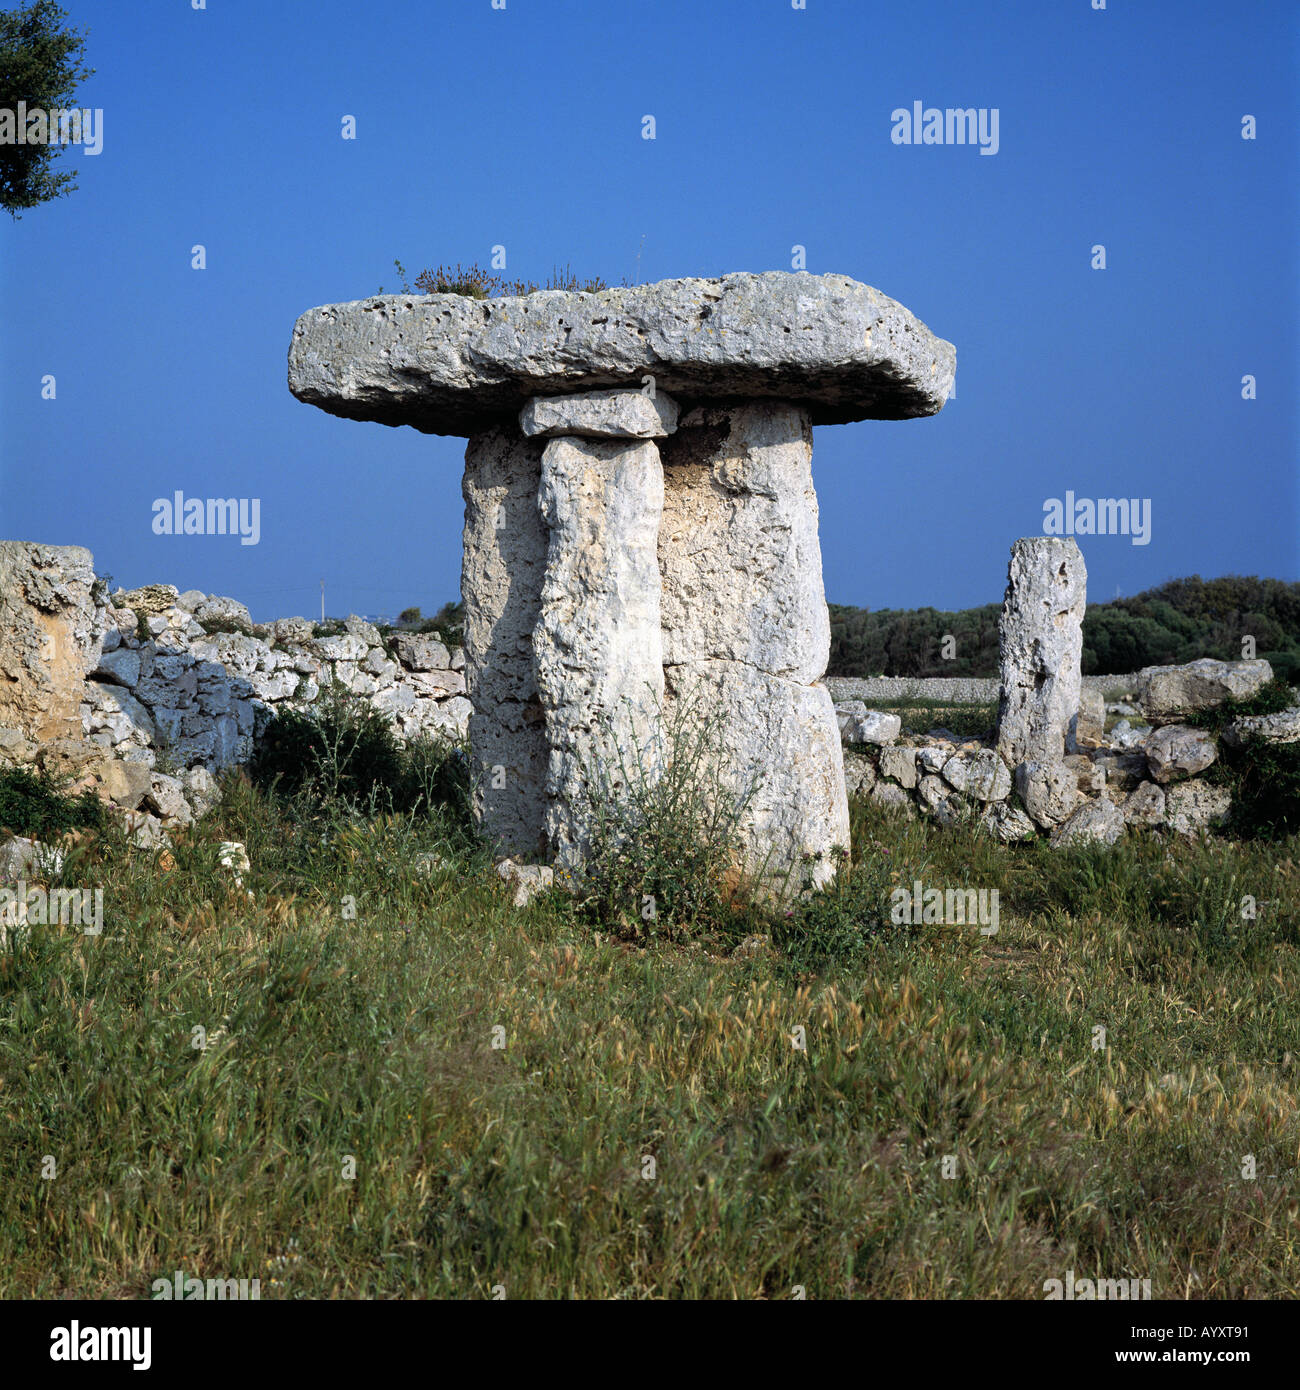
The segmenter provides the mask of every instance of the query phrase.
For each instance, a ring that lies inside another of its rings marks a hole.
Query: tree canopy
[[[1124,674],[1148,665],[1186,662],[1206,655],[1232,661],[1243,657],[1243,637],[1253,637],[1256,655],[1270,660],[1277,675],[1289,680],[1300,680],[1300,584],[1238,575],[1206,580],[1195,576],[1173,580],[1132,597],[1088,605],[1083,624],[1082,670],[1086,674]],[[995,676],[998,669],[998,604],[949,613],[929,608],[910,610],[871,610],[832,604],[830,674],[842,676]],[[948,646],[951,656],[944,656],[944,638],[954,638]]]
[[[36,0],[24,6],[0,12],[0,111],[8,111],[16,124],[21,102],[28,111],[75,108],[77,85],[94,72],[84,64],[84,33],[66,28],[67,14],[54,0]],[[76,184],[76,173],[54,167],[62,148],[52,131],[47,143],[0,143],[0,204],[17,220],[25,210],[70,193]]]

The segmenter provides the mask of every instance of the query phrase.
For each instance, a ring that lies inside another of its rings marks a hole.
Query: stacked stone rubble
[[[69,779],[73,789],[92,788],[125,814],[141,843],[156,843],[165,829],[186,824],[216,803],[216,772],[249,761],[257,736],[281,708],[308,709],[334,681],[384,714],[400,737],[430,734],[458,740],[466,735],[470,706],[465,696],[464,657],[430,635],[398,631],[385,640],[372,624],[351,616],[338,632],[322,632],[304,618],[289,618],[258,626],[238,600],[156,584],[108,595],[94,576],[92,556],[84,549],[0,541],[0,642],[7,652],[0,692],[0,763],[32,764]]]
[[[1107,708],[1099,688],[1082,689],[1078,670],[1086,580],[1075,542],[1029,537],[1014,546],[1001,628],[1001,698],[999,724],[988,743],[940,729],[900,742],[898,726],[852,698],[836,705],[843,741],[854,747],[844,755],[849,790],[912,815],[921,810],[944,822],[976,817],[999,840],[1012,841],[1049,833],[1053,846],[1115,842],[1129,825],[1193,834],[1225,824],[1231,809],[1230,795],[1220,784],[1200,776],[1219,758],[1218,741],[1208,733],[1175,721],[1258,691],[1273,676],[1267,661],[1220,662],[1206,659],[1178,667],[1152,667],[1120,681],[1133,687],[1133,703],[1114,702]],[[1250,738],[1280,743],[1300,741],[1300,700],[1277,715],[1238,718],[1225,727],[1220,738],[1230,747]],[[1126,717],[1105,731],[1107,713],[1122,713],[1149,721],[1135,728]]]

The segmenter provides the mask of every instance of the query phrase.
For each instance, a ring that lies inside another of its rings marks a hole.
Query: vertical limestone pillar
[[[546,782],[549,751],[534,667],[533,636],[540,614],[540,597],[547,556],[547,532],[537,506],[544,440],[524,438],[514,429],[495,429],[470,437],[462,487],[466,511],[463,537],[462,594],[465,607],[466,683],[473,710],[469,719],[473,813],[483,833],[500,849],[529,856],[546,850]]]
[[[562,437],[549,440],[542,457],[538,505],[548,532],[547,563],[533,643],[537,683],[545,715],[549,751],[546,824],[551,851],[557,862],[576,864],[584,854],[588,837],[590,795],[618,799],[626,794],[628,779],[653,778],[662,764],[660,709],[664,685],[657,543],[663,499],[663,472],[654,441]]]
[[[686,701],[695,718],[717,720],[723,785],[749,802],[742,828],[746,868],[776,892],[801,887],[803,855],[822,855],[810,870],[817,885],[833,877],[832,848],[849,846],[849,822],[839,730],[830,695],[821,683],[829,657],[829,618],[823,587],[817,504],[811,473],[812,429],[807,410],[782,402],[754,402],[693,410],[661,447],[664,464],[664,506],[659,541],[666,689],[670,699]]]
[[[1059,763],[1065,754],[1066,742],[1080,707],[1082,627],[1086,601],[1086,567],[1074,539],[1036,537],[1019,539],[1012,548],[1008,581],[999,626],[1001,684],[997,750],[1012,769],[1024,762]]]

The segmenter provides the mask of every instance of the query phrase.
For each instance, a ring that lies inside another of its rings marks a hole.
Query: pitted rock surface
[[[296,321],[289,354],[289,387],[298,399],[345,418],[412,426],[424,432],[468,436],[515,416],[531,398],[614,388],[640,390],[645,376],[685,405],[712,401],[777,399],[805,404],[815,425],[937,414],[950,393],[955,370],[955,349],[889,296],[845,276],[770,272],[672,280],[589,293],[553,291],[483,300],[452,294],[382,296],[310,309]]]

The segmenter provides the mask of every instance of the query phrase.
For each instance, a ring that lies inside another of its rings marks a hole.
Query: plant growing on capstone
[[[608,282],[598,277],[580,278],[567,263],[563,270],[555,266],[544,286],[529,280],[508,280],[472,262],[469,266],[441,264],[421,271],[412,284],[407,282],[405,267],[396,259],[394,265],[402,281],[402,293],[439,294],[455,294],[479,300],[495,297],[531,295],[539,290],[594,293],[609,288]]]

